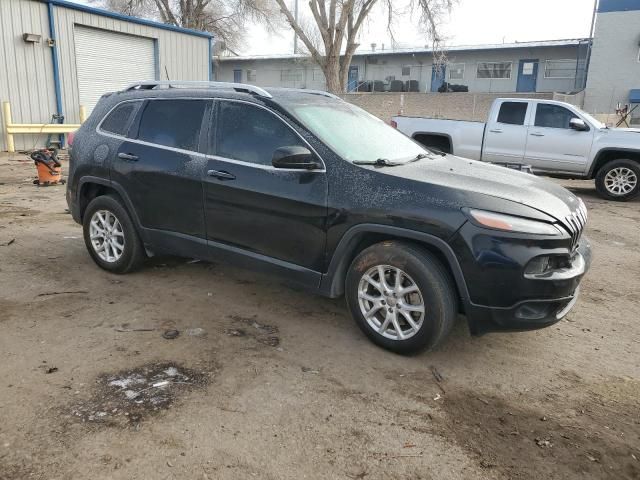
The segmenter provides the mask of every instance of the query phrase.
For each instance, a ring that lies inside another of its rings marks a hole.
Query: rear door
[[[201,179],[205,164],[204,155],[197,151],[206,136],[202,129],[203,121],[213,101],[201,99],[152,99],[144,102],[129,133],[129,138],[122,143],[117,151],[111,167],[111,179],[122,186],[131,200],[142,227],[149,230],[149,234],[176,233],[205,239],[204,217]],[[155,235],[159,240],[162,235]]]
[[[585,171],[591,149],[595,130],[591,128],[585,131],[580,131],[570,128],[570,120],[579,116],[564,106],[541,102],[536,104],[532,122],[528,130],[528,138],[525,157],[525,162],[531,165],[534,169],[542,171],[550,171],[573,172],[581,173]]]
[[[318,272],[323,262],[325,242],[325,225],[327,210],[327,181],[325,168],[313,171],[276,169],[271,164],[274,151],[283,146],[309,146],[278,114],[264,107],[242,101],[218,100],[214,122],[217,126],[211,144],[204,181],[207,237],[215,249],[218,243],[228,247],[238,247],[249,253],[270,257],[268,261],[285,262],[291,266],[295,265]]]
[[[527,140],[527,127],[526,122],[530,107],[527,101],[508,100],[504,101],[492,110],[485,129],[482,160],[497,163],[505,163],[522,164]]]

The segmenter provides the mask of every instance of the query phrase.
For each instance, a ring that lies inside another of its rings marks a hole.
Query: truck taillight
[[[392,121],[391,119],[390,124],[392,127],[397,129],[397,122],[393,120]]]
[[[69,147],[71,147],[73,143],[75,135],[75,132],[71,132],[67,134],[67,143]]]

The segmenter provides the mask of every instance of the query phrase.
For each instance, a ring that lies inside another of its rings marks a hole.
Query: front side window
[[[281,147],[290,146],[305,146],[301,139],[277,116],[262,108],[239,102],[221,101],[218,121],[217,144],[217,155],[228,158],[264,165],[271,165],[274,151]]]
[[[138,133],[138,139],[144,141],[170,147],[189,150],[196,152],[203,118],[207,103],[205,100],[172,99],[170,100],[151,100],[145,108],[141,118]]]
[[[477,79],[511,79],[512,62],[482,62],[477,64]]]
[[[528,104],[524,102],[503,102],[501,105],[497,120],[499,123],[515,125],[524,125]]]
[[[126,136],[130,118],[137,107],[137,102],[127,102],[119,105],[109,113],[109,115],[105,118],[100,126],[100,130],[122,136]]]
[[[535,120],[535,126],[538,127],[570,129],[570,120],[573,118],[580,118],[569,110],[561,106],[550,104],[541,104],[543,103],[537,105]]]
[[[293,104],[286,107],[296,117],[313,133],[336,153],[344,159],[350,161],[375,161],[379,159],[385,159],[396,162],[409,161],[421,154],[425,154],[425,150],[419,145],[400,132],[376,117],[353,105],[345,102],[333,101],[324,103]]]

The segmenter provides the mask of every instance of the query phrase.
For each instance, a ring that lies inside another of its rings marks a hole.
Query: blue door
[[[438,90],[443,84],[445,82],[446,66],[442,64],[438,69],[436,65],[432,65],[431,89],[431,92],[438,92]]]
[[[517,85],[516,92],[535,92],[538,72],[539,59],[524,59],[519,62]]]
[[[347,89],[349,92],[353,92],[357,89],[358,81],[358,66],[350,66],[348,74],[348,82]]]
[[[235,69],[233,70],[234,78],[234,83],[241,83],[242,81],[242,70],[240,69]]]

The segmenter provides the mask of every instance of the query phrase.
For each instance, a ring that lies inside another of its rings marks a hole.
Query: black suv
[[[267,89],[242,84],[145,82],[103,97],[75,136],[71,154],[67,201],[75,220],[83,225],[85,243],[94,261],[105,270],[123,274],[139,266],[146,256],[163,253],[214,261],[225,261],[282,275],[289,281],[331,298],[345,295],[350,312],[366,335],[377,344],[394,351],[406,353],[434,346],[448,334],[458,313],[465,313],[472,334],[501,330],[524,330],[550,326],[566,315],[576,301],[579,283],[590,264],[590,246],[582,235],[587,215],[584,203],[564,188],[526,173],[430,151],[364,111],[328,93],[308,90]]]

